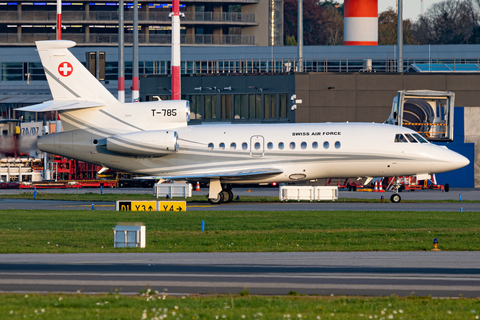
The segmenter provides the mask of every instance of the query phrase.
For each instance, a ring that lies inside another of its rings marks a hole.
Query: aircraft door
[[[251,137],[250,146],[250,152],[253,157],[263,157],[264,155],[264,140],[263,136],[256,135]]]

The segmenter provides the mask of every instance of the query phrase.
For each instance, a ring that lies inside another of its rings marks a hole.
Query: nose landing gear
[[[400,189],[402,186],[400,182],[399,181],[398,177],[394,177],[394,181],[395,181],[392,186],[392,190],[393,189],[395,193],[390,197],[391,202],[394,203],[399,203],[401,200],[401,198],[399,194],[398,194]]]
[[[395,194],[391,195],[390,199],[392,203],[399,203],[401,200],[401,198],[399,194]]]

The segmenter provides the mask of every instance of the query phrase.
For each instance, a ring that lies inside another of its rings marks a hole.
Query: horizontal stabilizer
[[[15,110],[21,111],[38,112],[54,111],[67,110],[80,109],[87,108],[100,107],[106,105],[104,103],[85,101],[58,100],[50,100],[43,103],[21,108]]]
[[[284,171],[277,169],[257,169],[255,170],[245,170],[226,172],[214,172],[210,173],[189,175],[173,176],[155,176],[143,177],[143,179],[162,179],[166,180],[191,179],[205,179],[218,178],[224,180],[234,180],[238,178],[255,180],[262,177],[281,174]]]

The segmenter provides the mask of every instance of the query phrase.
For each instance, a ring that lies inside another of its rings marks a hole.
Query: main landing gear
[[[401,200],[401,198],[399,194],[398,194],[400,189],[402,186],[398,179],[398,177],[394,177],[394,181],[395,181],[392,186],[393,191],[394,189],[394,193],[390,198],[391,202],[394,203],[399,203]]]
[[[212,204],[216,205],[217,204],[223,203],[227,203],[232,201],[234,196],[232,190],[232,188],[230,184],[226,184],[222,186],[219,179],[211,179],[210,182],[208,201]]]

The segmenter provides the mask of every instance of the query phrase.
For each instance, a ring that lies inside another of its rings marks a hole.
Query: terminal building
[[[187,0],[181,2],[180,10],[184,13],[181,23],[181,43],[195,45],[255,45],[262,46],[283,45],[283,0],[262,1],[258,0],[211,0],[205,1]],[[79,0],[75,2],[62,2],[62,12],[63,38],[72,40],[80,44],[118,45],[118,2],[110,0],[94,1]],[[55,40],[56,8],[56,1],[46,2],[39,1],[27,2],[8,1],[0,4],[0,43],[23,44],[32,44],[38,40]],[[143,45],[170,45],[171,41],[171,1],[139,0],[139,22],[140,34],[139,43]],[[125,43],[132,43],[133,17],[133,3],[125,1]]]

